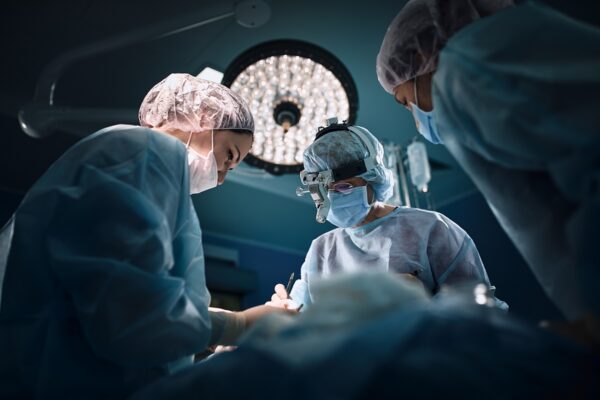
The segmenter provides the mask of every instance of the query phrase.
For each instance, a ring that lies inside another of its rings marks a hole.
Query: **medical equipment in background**
[[[303,168],[303,151],[314,141],[314,130],[328,117],[334,116],[350,125],[355,123],[358,107],[358,93],[354,82],[350,73],[341,61],[324,49],[306,42],[295,40],[276,40],[254,46],[238,56],[226,69],[222,82],[244,98],[248,102],[254,116],[256,127],[252,149],[244,161],[253,166],[263,169],[272,174],[299,173]]]
[[[394,182],[394,192],[392,197],[387,202],[392,205],[411,207],[410,195],[408,188],[406,174],[407,172],[403,160],[403,147],[390,141],[383,141],[384,153],[384,162],[386,167],[392,171]]]
[[[411,181],[419,192],[427,193],[429,191],[428,184],[431,179],[431,173],[426,148],[423,142],[417,141],[413,141],[407,148],[408,160],[410,171]]]
[[[384,141],[385,161],[386,167],[392,170],[394,179],[394,194],[392,198],[386,202],[392,205],[421,208],[421,203],[424,199],[426,209],[435,210],[432,194],[429,190],[429,183],[431,180],[431,167],[425,144],[415,138],[405,149],[400,145],[389,141]],[[441,164],[434,163],[434,168],[447,168]],[[408,176],[410,176],[410,186],[408,182]]]
[[[417,208],[421,208],[420,199],[421,196],[425,198],[425,208],[431,210],[435,209],[431,193],[430,193],[428,185],[431,179],[431,171],[427,151],[424,143],[415,139],[412,143],[407,146],[407,159],[412,185],[413,194],[415,201],[415,205]]]
[[[333,117],[326,120],[326,126],[320,128],[316,136],[315,141],[327,133],[337,131],[346,131],[354,133],[365,145],[370,155],[364,159],[356,161],[335,169],[330,169],[323,171],[311,173],[304,170],[300,171],[300,178],[301,182],[304,187],[298,187],[295,193],[299,196],[309,193],[314,202],[317,209],[316,218],[316,222],[323,223],[326,221],[327,215],[330,209],[330,204],[328,196],[328,188],[331,183],[341,180],[357,176],[375,168],[376,164],[375,156],[376,152],[369,140],[363,137],[363,133],[358,129],[350,125],[345,121],[339,125],[337,117]]]
[[[233,17],[237,23],[246,28],[255,28],[263,25],[270,19],[271,11],[269,5],[261,0],[244,0],[237,3],[232,3],[225,12],[222,3],[208,10],[204,7],[202,13],[154,25],[149,28],[143,28],[69,51],[57,57],[45,67],[37,83],[33,101],[21,108],[18,117],[21,128],[28,135],[35,138],[42,138],[59,131],[81,136],[85,136],[105,126],[124,123],[138,124],[137,109],[73,107],[56,105],[54,100],[57,84],[64,72],[73,64],[97,55],[130,46],[167,37]]]

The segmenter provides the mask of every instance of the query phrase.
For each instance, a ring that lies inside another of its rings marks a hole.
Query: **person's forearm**
[[[246,330],[246,323],[245,318],[242,313],[236,312],[222,312],[209,310],[212,325],[211,336],[209,345],[232,345],[236,343],[239,338]]]

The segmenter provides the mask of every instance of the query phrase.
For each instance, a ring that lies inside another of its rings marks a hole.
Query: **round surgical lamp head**
[[[358,106],[358,97],[356,87],[350,74],[343,64],[329,52],[317,46],[305,42],[293,40],[279,40],[261,44],[251,48],[236,58],[225,71],[222,83],[243,97],[248,103],[255,119],[255,132],[253,146],[245,161],[251,165],[264,169],[272,174],[299,173],[303,168],[303,153],[305,148],[312,143],[319,126],[323,126],[326,118],[334,117],[352,124],[356,121]]]
[[[275,107],[273,113],[273,117],[276,123],[283,128],[283,132],[286,133],[288,132],[290,128],[297,125],[300,119],[301,115],[300,106],[293,100],[283,100],[278,103]]]

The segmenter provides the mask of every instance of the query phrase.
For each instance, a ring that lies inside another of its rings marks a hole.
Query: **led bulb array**
[[[231,89],[241,95],[249,104],[255,119],[255,135],[251,154],[267,162],[282,165],[295,165],[303,163],[303,150],[312,143],[318,127],[323,125],[326,118],[336,116],[340,121],[349,119],[349,99],[340,81],[329,69],[309,58],[299,56],[281,55],[262,59],[250,65],[237,76],[231,85]],[[296,124],[290,127],[286,133],[283,126],[278,124],[274,116],[274,109],[283,102],[292,103],[299,111],[300,117]]]

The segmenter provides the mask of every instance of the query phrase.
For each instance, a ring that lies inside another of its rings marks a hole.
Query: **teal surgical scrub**
[[[2,287],[0,315],[0,398],[122,398],[156,377],[168,375],[178,366],[191,364],[193,355],[207,347],[211,334],[211,324],[208,312],[210,297],[205,282],[201,229],[190,197],[186,146],[173,137],[147,128],[120,125],[104,129],[79,142],[54,163],[29,191],[0,237],[0,247],[7,249],[0,270]]]
[[[441,53],[432,88],[434,110],[440,135],[447,147],[482,192],[500,223],[528,263],[542,286],[569,319],[581,318],[586,312],[600,313],[598,286],[600,280],[598,246],[600,235],[600,88],[600,29],[574,20],[537,3],[524,3],[468,25],[450,39]]]

